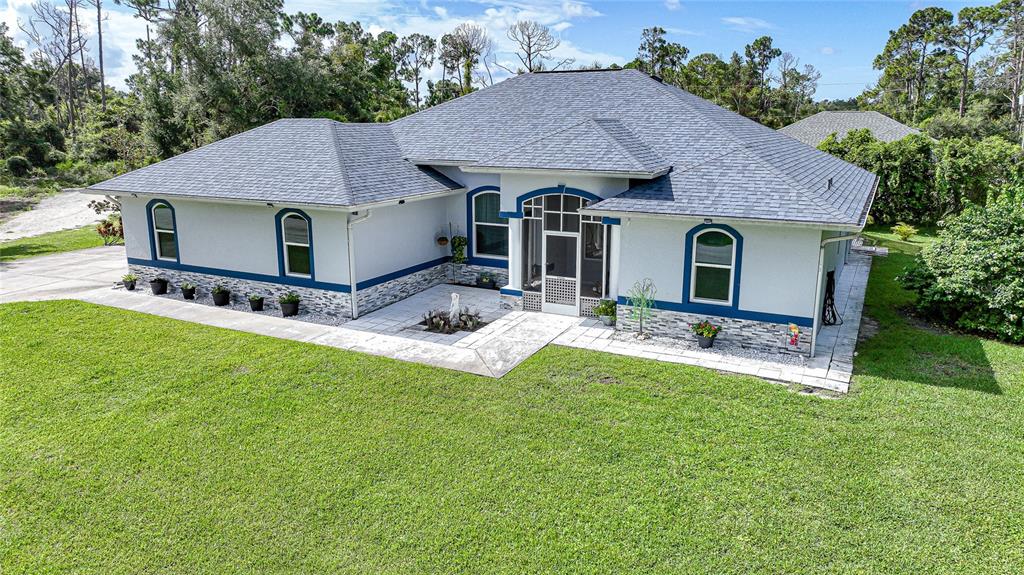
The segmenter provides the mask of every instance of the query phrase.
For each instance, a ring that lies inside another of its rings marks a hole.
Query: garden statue
[[[449,319],[452,326],[460,326],[460,314],[461,310],[458,293],[453,292],[451,295],[451,302],[449,310]]]

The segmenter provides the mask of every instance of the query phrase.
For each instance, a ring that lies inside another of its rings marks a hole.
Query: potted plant
[[[281,296],[278,299],[281,309],[283,318],[298,315],[300,296],[294,292],[289,292]]]
[[[166,278],[158,277],[150,281],[151,292],[155,295],[162,295],[167,293],[168,284],[168,280]]]
[[[211,291],[211,292],[215,305],[220,306],[224,306],[230,304],[230,291],[218,283]]]
[[[611,300],[602,300],[598,305],[593,308],[593,312],[602,322],[605,326],[612,326],[615,324],[617,311],[617,306],[615,302]]]
[[[137,279],[138,281],[138,276],[131,273],[129,273],[122,276],[122,282],[126,290],[131,291],[135,290]]]
[[[256,294],[248,295],[248,300],[252,311],[263,311],[264,305],[264,296]]]
[[[495,283],[493,275],[489,272],[483,272],[477,276],[477,287],[489,289],[493,289],[495,287]]]
[[[196,289],[196,285],[188,282],[183,282],[180,287],[182,294],[184,299],[191,300],[195,300]]]
[[[704,320],[695,324],[691,324],[691,330],[696,334],[698,342],[700,348],[706,349],[712,347],[715,338],[721,330],[721,326],[717,326],[706,320]]]

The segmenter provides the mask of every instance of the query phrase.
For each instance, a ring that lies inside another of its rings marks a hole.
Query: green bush
[[[903,241],[907,241],[914,235],[918,233],[917,228],[904,222],[898,222],[896,225],[891,227],[891,231]]]
[[[938,242],[923,249],[916,262],[899,277],[902,285],[918,293],[917,308],[931,318],[966,331],[975,332],[1018,343],[1024,343],[1024,222],[1024,186],[1016,189],[1004,189],[1002,195],[991,199],[985,207],[968,205],[963,213],[952,217],[941,226]]]
[[[28,174],[32,167],[31,163],[25,157],[16,155],[8,158],[6,162],[7,167],[11,174],[17,177],[23,177]]]

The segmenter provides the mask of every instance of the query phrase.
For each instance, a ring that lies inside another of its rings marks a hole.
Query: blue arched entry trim
[[[473,189],[466,194],[466,205],[467,263],[475,265],[487,266],[508,269],[508,261],[494,258],[474,257],[474,243],[475,237],[473,217],[474,197],[479,194],[487,192],[500,193],[500,187],[492,185],[485,185]],[[509,217],[507,213],[499,212],[500,217]]]
[[[158,205],[165,205],[171,210],[173,231],[175,244],[175,262],[180,263],[180,251],[178,241],[178,232],[176,224],[176,215],[175,210],[172,204],[166,200],[162,199],[154,199],[146,204],[149,241],[151,260],[170,261],[169,259],[162,259],[158,257],[154,228],[153,213],[154,207]]]
[[[600,201],[602,198],[592,193],[580,189],[568,187],[562,185],[554,187],[550,187],[534,190],[518,196],[516,205],[518,217],[522,217],[523,211],[523,206],[525,201],[534,197],[555,194],[567,194],[576,196],[593,201]]]
[[[279,211],[275,216],[275,225],[276,231],[279,272],[279,277],[291,277],[286,275],[285,257],[283,237],[283,228],[282,223],[284,218],[289,215],[294,214],[299,216],[306,220],[308,228],[308,236],[310,256],[310,277],[307,279],[311,282],[315,281],[314,251],[313,238],[312,220],[310,216],[301,210],[292,208],[287,208]]]
[[[725,310],[737,311],[739,307],[740,285],[741,281],[743,246],[743,237],[738,231],[728,225],[720,224],[701,224],[692,228],[686,233],[685,240],[684,275],[682,301],[686,302],[687,312],[726,315]],[[735,248],[735,260],[733,264],[733,281],[731,304],[727,305],[711,304],[690,301],[692,275],[694,238],[700,233],[707,230],[721,230],[733,237],[736,243]]]

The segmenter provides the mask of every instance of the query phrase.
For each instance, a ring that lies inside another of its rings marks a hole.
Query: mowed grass
[[[0,241],[0,261],[12,261],[25,258],[103,246],[103,240],[93,225],[80,228],[60,231],[9,241]]]
[[[882,331],[860,347],[853,394],[839,401],[806,396],[757,379],[561,347],[547,348],[499,380],[71,302],[21,303],[0,306],[0,572],[10,573],[313,573],[524,573],[1018,573],[1024,571],[1024,348],[913,327],[897,309],[910,300],[891,280],[907,257],[875,259],[869,297]]]

